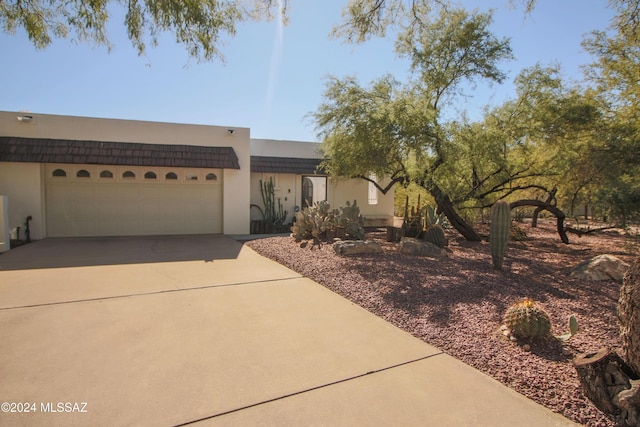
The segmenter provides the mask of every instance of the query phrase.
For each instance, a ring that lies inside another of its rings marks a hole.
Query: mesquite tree
[[[398,54],[410,60],[413,79],[403,85],[390,76],[383,77],[364,88],[353,78],[330,78],[324,96],[324,101],[313,115],[323,146],[326,170],[334,176],[369,178],[373,174],[390,177],[391,181],[385,187],[374,181],[381,192],[386,193],[394,184],[414,182],[424,188],[433,196],[440,212],[444,213],[453,227],[469,240],[480,240],[480,236],[457,212],[449,194],[442,185],[439,176],[449,156],[450,134],[442,117],[443,105],[456,99],[462,84],[482,80],[500,83],[505,75],[497,68],[500,61],[511,58],[511,51],[507,39],[499,39],[490,32],[491,14],[443,9],[433,18],[426,10],[422,16],[416,8],[411,12],[419,16],[419,24],[409,26],[399,33],[396,48]]]

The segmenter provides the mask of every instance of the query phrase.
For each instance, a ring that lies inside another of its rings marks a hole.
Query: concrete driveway
[[[571,425],[567,419],[553,413],[298,274],[259,255],[226,236],[169,236],[155,237],[48,239],[12,250],[0,256],[0,426],[30,426],[325,425],[544,426]]]

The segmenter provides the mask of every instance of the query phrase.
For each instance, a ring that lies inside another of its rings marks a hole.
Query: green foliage
[[[443,249],[447,244],[447,240],[444,233],[444,229],[439,225],[431,225],[425,230],[423,238],[424,240],[433,244]]]
[[[397,53],[411,62],[412,78],[403,85],[390,76],[385,76],[364,87],[352,76],[341,79],[333,77],[328,81],[323,102],[312,116],[316,124],[319,136],[323,140],[324,166],[331,175],[346,177],[367,176],[371,173],[388,177],[404,185],[414,183],[428,191],[442,212],[446,212],[452,225],[471,240],[478,240],[480,236],[452,208],[448,188],[442,188],[441,174],[445,173],[450,158],[451,132],[440,120],[443,106],[452,104],[460,93],[459,89],[462,84],[482,80],[501,83],[505,76],[497,67],[502,60],[512,58],[508,40],[495,37],[489,30],[492,15],[455,9],[444,8],[431,15],[430,11],[418,6],[414,9],[403,11],[409,19],[417,17],[419,25],[408,25],[399,32],[396,46]]]
[[[535,304],[532,299],[526,299],[513,305],[506,311],[504,322],[513,335],[519,338],[525,338],[544,337],[549,335],[551,330],[551,324],[549,316],[542,308]]]
[[[332,29],[332,36],[342,39],[350,43],[362,43],[375,36],[384,37],[388,28],[419,25],[420,17],[440,11],[449,7],[452,3],[445,1],[435,0],[348,0],[346,6],[342,9],[343,22]],[[519,2],[524,5],[524,13],[530,14],[537,0],[509,0],[510,6],[515,7]]]
[[[433,199],[425,189],[414,183],[411,183],[406,186],[396,186],[394,193],[394,211],[395,215],[400,217],[404,216],[405,208],[405,203],[408,197],[408,202],[410,206],[418,205],[417,204],[418,199],[425,201],[431,201],[428,203],[433,203]]]
[[[523,70],[516,79],[517,97],[488,111],[481,122],[469,123],[464,116],[459,122],[440,122],[440,107],[444,101],[455,104],[460,82],[482,79],[499,82],[505,77],[496,67],[496,58],[510,58],[509,46],[487,32],[490,15],[468,14],[452,9],[448,2],[392,0],[350,0],[343,11],[344,22],[333,33],[351,42],[363,42],[374,36],[383,36],[388,27],[398,28],[397,53],[411,62],[415,85],[404,85],[388,76],[364,88],[351,78],[332,86],[342,97],[326,92],[327,108],[320,111],[319,128],[327,138],[327,155],[338,174],[354,170],[343,159],[351,157],[363,176],[370,170],[386,170],[389,176],[403,176],[403,186],[414,182],[430,191],[441,209],[441,193],[449,196],[458,212],[463,208],[481,209],[504,197],[516,195],[521,199],[544,199],[551,190],[557,189],[554,205],[573,215],[578,206],[588,205],[622,223],[640,218],[640,170],[640,127],[638,117],[640,94],[639,0],[609,0],[614,17],[608,30],[592,32],[582,44],[596,61],[584,69],[590,84],[588,88],[566,86],[559,66],[536,66]],[[536,0],[509,0],[512,5],[522,5],[526,14],[534,8]],[[402,215],[406,194],[396,198],[396,211]],[[335,113],[335,124],[328,117]]]
[[[619,222],[621,226],[626,226],[631,222],[636,222],[640,220],[640,174],[640,167],[636,167],[628,169],[629,172],[619,171],[614,175],[613,173],[606,178],[606,186],[599,187],[594,193],[593,198],[594,204],[611,222],[615,221]]]
[[[67,0],[35,1],[7,0],[0,2],[0,21],[5,32],[15,33],[18,28],[24,28],[29,38],[36,48],[42,49],[50,45],[54,37],[65,38],[74,33],[80,42],[91,42],[97,45],[111,47],[105,30],[113,7],[125,7],[125,18],[124,23],[129,38],[140,55],[145,52],[148,44],[152,46],[157,45],[159,35],[164,32],[174,33],[177,42],[184,44],[189,56],[199,61],[208,61],[215,58],[223,60],[223,56],[219,49],[224,36],[235,36],[237,24],[250,19],[269,19],[273,16],[271,10],[276,8],[276,3],[272,0],[256,0],[246,3],[230,1],[209,0],[189,1],[157,0],[130,0],[126,1],[92,0]],[[284,19],[286,14],[286,0],[278,12]]]
[[[500,200],[495,203],[492,210],[492,218],[490,228],[490,247],[493,264],[495,269],[501,270],[506,252],[507,244],[509,237],[511,226],[510,209],[509,205],[506,201]]]

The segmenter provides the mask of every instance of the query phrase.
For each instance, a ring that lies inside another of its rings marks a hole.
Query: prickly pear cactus
[[[363,240],[365,236],[364,219],[360,213],[360,210],[357,204],[356,200],[354,200],[352,205],[348,200],[346,203],[346,207],[340,207],[341,214],[340,215],[340,222],[345,228],[347,234],[352,238],[356,240]]]
[[[504,322],[513,335],[519,338],[524,338],[541,337],[549,335],[551,330],[551,324],[549,315],[532,300],[528,298],[511,306],[506,312]]]
[[[423,239],[428,242],[432,243],[441,248],[445,247],[447,243],[443,228],[438,225],[432,225],[427,228],[424,234]]]
[[[495,269],[502,270],[503,261],[506,251],[511,225],[510,208],[508,203],[503,200],[499,200],[494,205],[492,211],[492,219],[490,229],[490,247],[493,264]]]

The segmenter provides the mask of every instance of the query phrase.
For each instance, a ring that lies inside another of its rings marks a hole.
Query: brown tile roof
[[[173,145],[115,142],[12,137],[0,136],[0,161],[11,162],[97,164],[143,166],[159,166],[240,169],[238,158],[232,147],[212,147],[181,145]]]
[[[324,171],[320,167],[321,159],[297,158],[269,157],[265,156],[251,156],[251,172],[270,173],[281,173],[304,174],[312,175],[317,174],[325,175]]]

